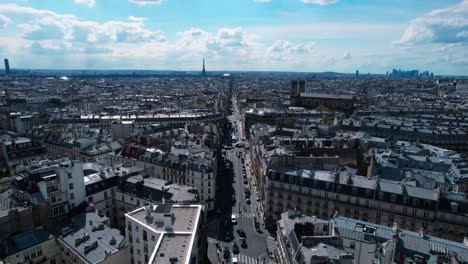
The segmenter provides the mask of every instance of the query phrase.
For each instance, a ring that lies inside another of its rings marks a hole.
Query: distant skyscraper
[[[201,75],[204,76],[206,76],[205,61],[203,58],[203,66]]]
[[[356,70],[356,72],[355,77],[358,78],[359,78],[359,70]]]
[[[9,60],[5,58],[4,60],[5,72],[6,75],[10,74],[10,71]]]

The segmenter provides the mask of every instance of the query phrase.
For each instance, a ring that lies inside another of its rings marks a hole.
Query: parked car
[[[239,251],[239,246],[234,242],[232,250],[233,254],[239,254],[240,250]]]
[[[241,229],[237,229],[237,232],[241,238],[246,238],[246,233]]]
[[[244,238],[242,238],[240,239],[241,243],[241,247],[243,248],[247,248],[247,246],[246,239]]]
[[[228,247],[225,247],[223,251],[223,258],[227,260],[228,259],[230,259],[230,252]]]

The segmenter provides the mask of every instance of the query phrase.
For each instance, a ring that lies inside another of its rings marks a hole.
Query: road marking
[[[257,263],[257,259],[246,255],[240,254],[236,255],[238,258],[239,263],[251,264],[255,264]]]
[[[272,238],[268,237],[267,239],[266,237],[267,247],[270,252],[271,252],[275,251],[277,247],[277,245],[276,240],[275,240]]]
[[[207,240],[207,241],[211,243],[215,243],[218,241],[216,239],[208,237]]]
[[[252,218],[256,217],[256,214],[254,213],[241,213],[236,215],[238,216],[236,217],[241,218]]]

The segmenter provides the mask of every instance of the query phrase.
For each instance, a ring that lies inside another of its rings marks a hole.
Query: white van
[[[235,214],[232,214],[231,217],[231,223],[233,224],[237,224],[237,218]]]

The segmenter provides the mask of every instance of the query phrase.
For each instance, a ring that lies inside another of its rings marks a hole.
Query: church
[[[291,82],[290,101],[290,105],[297,107],[303,107],[307,109],[315,109],[320,106],[322,106],[328,109],[350,113],[354,108],[355,97],[352,95],[339,95],[335,94],[313,93],[305,93],[305,80],[294,80]]]

